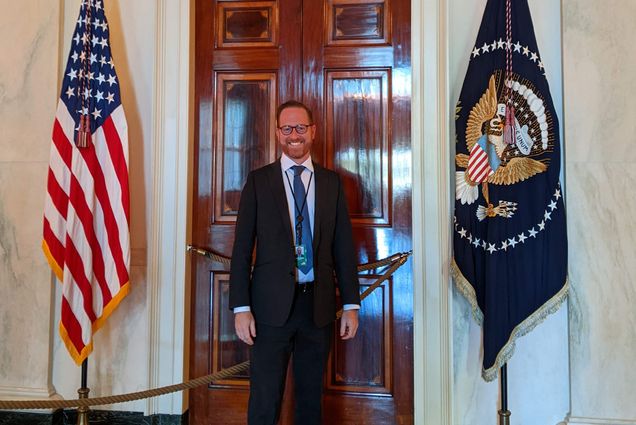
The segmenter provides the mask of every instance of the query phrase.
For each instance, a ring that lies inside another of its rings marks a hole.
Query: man
[[[358,328],[359,290],[351,226],[341,183],[337,174],[312,162],[310,152],[316,131],[311,111],[302,103],[290,101],[278,107],[276,137],[282,151],[280,159],[249,174],[241,195],[230,273],[230,308],[234,309],[236,333],[240,339],[251,346],[250,395],[248,410],[248,424],[277,424],[289,358],[293,353],[293,369],[295,396],[295,423],[305,425],[320,424],[324,371],[330,347],[332,327],[336,311],[336,279],[344,309],[339,332],[342,339],[353,339]],[[253,270],[251,264],[255,244],[255,260]]]

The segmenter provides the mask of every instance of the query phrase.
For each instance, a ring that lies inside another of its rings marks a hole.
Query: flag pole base
[[[499,425],[510,425],[510,420],[511,412],[507,410],[500,410],[498,411],[499,421]]]
[[[79,406],[77,409],[77,425],[89,425],[88,414],[90,410],[88,406]],[[79,398],[82,399],[88,398],[88,394],[90,390],[89,388],[83,388],[78,389]]]

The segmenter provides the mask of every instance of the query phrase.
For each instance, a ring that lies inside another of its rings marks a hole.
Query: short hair
[[[278,106],[276,114],[276,121],[278,125],[282,111],[289,108],[300,108],[304,110],[307,114],[309,120],[309,124],[312,125],[314,124],[313,118],[313,114],[309,107],[302,103],[298,101],[294,100],[290,100]]]

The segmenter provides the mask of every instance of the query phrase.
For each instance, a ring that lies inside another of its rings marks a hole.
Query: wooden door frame
[[[450,262],[451,202],[450,115],[448,77],[448,0],[411,0],[412,16],[412,77],[413,223],[414,334],[414,375],[415,423],[452,425],[452,373],[449,266]],[[191,240],[190,230],[193,135],[193,70],[191,66],[193,51],[194,2],[174,2],[170,0],[160,0],[157,10],[157,29],[154,128],[153,182],[154,196],[150,235],[148,309],[149,331],[149,387],[178,382],[188,378],[190,265],[185,248]],[[179,414],[187,409],[187,394],[176,394],[147,401],[146,414],[166,413]],[[436,93],[435,102],[428,101],[424,109],[424,94]]]

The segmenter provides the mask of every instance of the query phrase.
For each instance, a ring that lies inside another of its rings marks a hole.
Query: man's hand
[[[357,308],[352,310],[345,310],[341,318],[340,332],[340,336],[342,340],[352,339],[356,334],[358,327],[358,312]]]
[[[253,338],[256,337],[255,321],[253,316],[251,312],[247,311],[248,312],[243,312],[235,313],[235,330],[237,335],[241,340],[249,345],[253,345]]]

